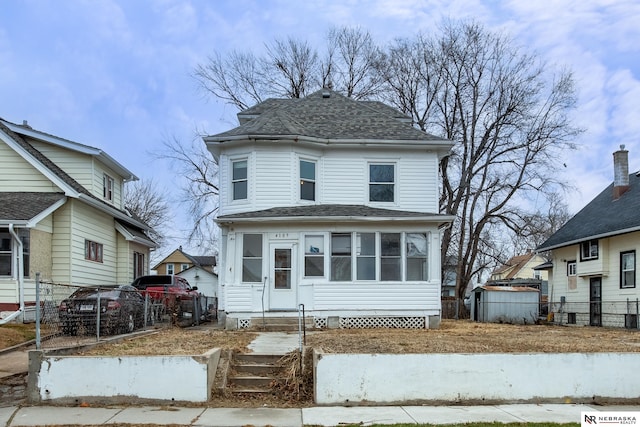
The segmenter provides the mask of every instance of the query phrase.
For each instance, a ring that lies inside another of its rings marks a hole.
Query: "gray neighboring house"
[[[537,248],[538,252],[551,252],[551,267],[549,281],[549,299],[555,322],[594,326],[637,327],[640,293],[637,282],[637,253],[640,249],[640,173],[629,174],[628,152],[622,147],[613,154],[614,164],[614,181],[545,242]]]
[[[226,132],[203,138],[219,167],[220,188],[218,225],[222,229],[219,278],[219,302],[227,329],[244,328],[261,322],[263,317],[297,317],[302,306],[309,321],[318,327],[392,327],[425,328],[438,326],[441,314],[441,272],[440,251],[441,229],[450,223],[454,217],[439,213],[439,163],[450,151],[453,143],[415,129],[410,119],[395,109],[379,102],[356,101],[329,90],[322,90],[301,99],[270,99],[238,114],[239,126]]]

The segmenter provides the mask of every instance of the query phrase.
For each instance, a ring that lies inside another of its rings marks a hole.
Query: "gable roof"
[[[216,266],[216,256],[193,256],[187,253],[182,250],[182,245],[179,248],[173,251],[154,266],[152,269],[155,270],[162,264],[166,263],[167,259],[177,253],[182,255],[195,266],[200,267],[212,267]]]
[[[68,144],[75,144],[77,152],[77,147],[86,147],[97,151],[93,155],[98,156],[98,152],[103,153],[102,160],[106,155],[101,150],[75,143],[44,133],[33,130],[30,126],[22,125],[17,125],[0,118],[0,140],[4,141],[30,164],[49,179],[64,192],[65,196],[79,199],[90,205],[119,219],[141,230],[146,230],[150,227],[143,222],[133,217],[127,212],[107,203],[94,195],[41,152],[28,142],[24,135],[49,142],[55,137],[61,146],[65,146],[62,142]],[[34,203],[34,194],[47,194],[45,193],[32,193],[30,204]],[[26,195],[18,191],[17,194]],[[137,178],[131,174],[132,178]]]
[[[288,137],[294,140],[302,139],[326,144],[352,142],[365,140],[372,141],[397,142],[431,144],[447,150],[452,146],[452,142],[424,132],[411,126],[407,116],[395,109],[378,101],[358,101],[344,96],[336,92],[324,89],[316,92],[304,98],[290,99],[269,99],[238,114],[240,126],[225,132],[205,137],[206,143],[221,143],[238,140],[273,139]]]
[[[629,174],[629,189],[618,198],[614,200],[613,183],[608,186],[546,241],[538,247],[536,251],[545,251],[575,244],[588,240],[613,236],[640,230],[640,173]]]
[[[368,219],[392,219],[398,221],[436,221],[442,223],[448,223],[453,220],[453,216],[441,214],[396,210],[377,208],[361,205],[349,205],[328,204],[324,205],[293,206],[289,207],[277,207],[256,211],[238,213],[220,216],[215,221],[219,223],[238,221],[290,221],[294,216],[298,222],[302,220],[317,221],[328,220],[332,221],[341,220],[346,221],[351,220],[360,221]]]
[[[515,277],[526,265],[536,254],[534,253],[526,253],[528,254],[518,255],[513,257],[506,261],[505,264],[495,269],[491,274],[494,275],[500,274],[507,273],[505,279],[510,279]]]

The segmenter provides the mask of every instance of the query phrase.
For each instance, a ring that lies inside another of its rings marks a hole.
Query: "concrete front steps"
[[[277,331],[286,332],[298,331],[300,325],[298,317],[253,317],[251,320],[251,329],[259,331],[273,332]],[[314,320],[311,316],[304,319],[304,326],[306,330],[310,330],[314,328]]]
[[[227,384],[227,390],[233,394],[245,393],[256,394],[268,394],[273,392],[272,383],[283,380],[283,371],[284,367],[278,366],[278,362],[284,355],[278,354],[233,353],[229,366]]]

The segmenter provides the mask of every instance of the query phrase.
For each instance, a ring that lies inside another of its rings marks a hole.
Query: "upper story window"
[[[589,240],[581,243],[581,260],[589,260],[598,259],[599,253],[599,249],[598,240]]]
[[[631,251],[623,252],[620,255],[620,288],[635,288],[636,275],[635,270],[635,250]]]
[[[568,261],[567,264],[567,276],[576,276],[577,272],[577,263],[574,259],[574,261]]]
[[[102,263],[103,261],[103,244],[88,240],[85,240],[85,259],[88,260],[97,262]]]
[[[262,255],[263,251],[262,244],[262,234],[243,234],[242,265],[242,282],[249,283],[258,283],[262,282]]]
[[[175,274],[175,267],[173,263],[169,263],[167,264],[166,265],[166,274],[171,275]]]
[[[395,202],[395,164],[369,164],[369,201],[374,202]]]
[[[113,201],[114,193],[114,179],[105,173],[103,176],[103,197],[104,199],[109,201]]]
[[[184,263],[182,264],[181,265],[181,271],[184,271],[188,269],[189,268],[189,264]]]
[[[311,161],[304,160],[300,160],[300,199],[303,200],[315,201],[316,175],[316,163]]]
[[[246,159],[238,160],[232,161],[232,200],[246,200],[248,196],[248,163]]]

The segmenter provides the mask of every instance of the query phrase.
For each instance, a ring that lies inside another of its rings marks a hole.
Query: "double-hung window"
[[[324,235],[307,235],[305,238],[305,269],[304,273],[305,277],[324,277]]]
[[[635,254],[635,250],[631,251],[623,252],[620,255],[620,288],[635,288],[636,277]]]
[[[145,254],[133,251],[133,279],[145,275]]]
[[[262,240],[262,234],[243,234],[242,269],[242,282],[249,283],[258,283],[262,282],[262,259],[263,255]]]
[[[305,160],[300,160],[300,200],[316,201],[315,195],[316,183],[316,163],[311,161]]]
[[[330,280],[335,281],[351,281],[352,275],[352,263],[351,259],[352,251],[351,233],[331,233],[331,276]]]
[[[13,261],[14,257],[12,255],[12,237],[8,229],[0,229],[0,276],[12,276],[14,273],[13,269],[15,268]],[[28,229],[18,229],[17,233],[22,243],[22,251],[23,267],[24,269],[23,274],[25,277],[29,277],[30,264],[30,233]],[[15,248],[17,252],[17,244]]]
[[[581,260],[589,260],[598,259],[599,251],[598,240],[589,240],[581,243]]]
[[[166,264],[166,274],[171,275],[175,274],[175,265],[172,263],[168,263],[170,264]]]
[[[577,263],[574,259],[574,261],[568,261],[567,264],[567,276],[576,276],[577,272]]]
[[[428,277],[428,264],[427,260],[428,250],[428,242],[426,233],[406,233],[406,281],[425,281]]]
[[[357,233],[356,236],[357,280],[376,280],[376,233]]]
[[[369,164],[369,202],[395,202],[395,164]]]
[[[103,198],[108,201],[113,201],[114,185],[114,179],[110,176],[104,173],[103,178]]]
[[[241,160],[232,161],[232,200],[246,200],[248,197],[248,162],[245,158]]]
[[[401,281],[401,233],[380,233],[380,246],[381,278],[382,281]]]

